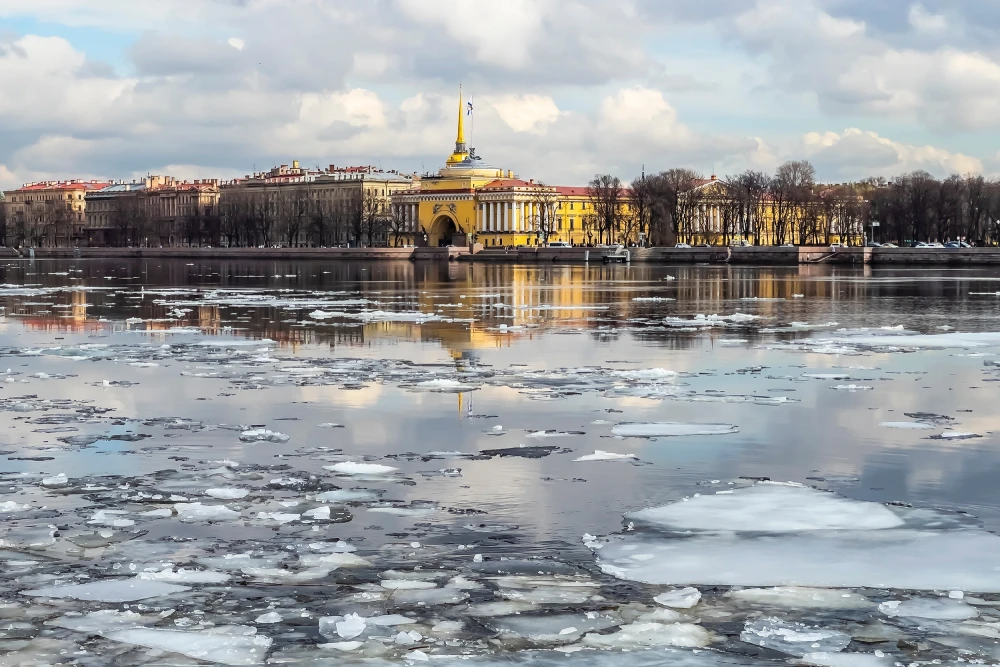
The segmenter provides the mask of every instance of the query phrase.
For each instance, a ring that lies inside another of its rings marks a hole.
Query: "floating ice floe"
[[[20,592],[26,596],[58,599],[63,598],[113,603],[130,602],[158,597],[188,591],[189,587],[153,580],[134,578],[125,579],[106,579],[92,582],[27,590]]]
[[[979,617],[979,612],[975,607],[960,600],[948,598],[935,599],[931,598],[913,598],[906,600],[898,601],[898,600],[882,602],[878,607],[879,611],[889,617],[903,617],[923,619],[946,620],[965,620]]]
[[[679,589],[667,592],[654,597],[654,601],[666,607],[678,609],[688,609],[693,607],[698,604],[702,597],[701,593],[698,589],[691,587],[686,587]]]
[[[108,632],[103,636],[115,641],[163,651],[177,653],[202,661],[233,665],[248,665],[263,664],[273,641],[268,637],[256,634],[256,628],[245,626],[217,626],[209,629],[194,631],[151,628],[135,628]]]
[[[137,578],[142,579],[187,584],[217,584],[226,582],[231,578],[228,574],[206,570],[197,570],[181,568],[175,570],[172,566],[161,570],[141,572]]]
[[[644,438],[732,434],[738,432],[738,427],[728,424],[701,424],[677,422],[661,422],[657,423],[624,423],[616,424],[612,430],[612,434],[624,437],[635,437]]]
[[[871,609],[875,604],[864,596],[853,592],[834,589],[785,586],[784,587],[739,589],[729,592],[728,597],[737,603],[796,609],[821,609],[825,610],[848,609]]]
[[[205,491],[205,494],[213,498],[228,500],[235,500],[244,498],[250,493],[249,489],[241,488],[210,488]]]
[[[853,500],[804,486],[760,483],[721,494],[697,496],[684,501],[625,515],[636,530],[606,539],[586,538],[585,543],[593,549],[602,570],[619,578],[660,585],[790,586],[828,588],[886,588],[910,590],[957,590],[1000,593],[1000,574],[993,555],[1000,552],[1000,537],[947,513]]]
[[[600,450],[596,450],[593,454],[585,455],[574,459],[574,462],[600,461],[634,460],[638,458],[633,454],[619,454]]]
[[[333,465],[323,466],[324,469],[341,474],[352,475],[382,475],[394,472],[398,470],[398,468],[382,464],[354,462],[342,462]]]
[[[940,334],[911,334],[899,333],[889,330],[885,335],[872,335],[865,333],[854,335],[840,336],[832,339],[833,342],[875,348],[958,348],[981,347],[995,347],[1000,346],[1000,332],[984,332],[966,333],[956,332]]]
[[[267,442],[282,443],[286,442],[291,438],[287,435],[282,433],[264,429],[252,429],[241,432],[239,438],[243,442],[260,442],[265,441]]]
[[[178,502],[173,506],[176,511],[179,518],[182,522],[194,522],[198,521],[213,522],[234,520],[240,518],[240,512],[232,510],[223,505],[208,505],[197,502],[190,503],[182,502]]]
[[[790,622],[776,617],[764,617],[747,621],[744,629],[740,636],[742,641],[791,655],[801,657],[807,653],[824,652],[839,652],[848,646],[852,639],[850,635],[833,629],[811,626],[802,623]]]

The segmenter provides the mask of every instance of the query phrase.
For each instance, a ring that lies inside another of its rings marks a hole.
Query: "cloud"
[[[0,96],[0,156],[4,179],[95,175],[115,178],[173,166],[200,175],[242,173],[298,158],[305,164],[374,163],[407,170],[437,169],[454,142],[457,83],[476,93],[475,140],[479,153],[496,165],[551,182],[580,183],[603,171],[630,178],[640,171],[683,166],[724,174],[750,167],[770,170],[786,158],[813,157],[823,178],[842,179],[921,168],[937,173],[977,169],[995,173],[1000,157],[969,154],[968,145],[1000,145],[1000,59],[988,27],[1000,19],[995,3],[950,3],[945,0],[879,4],[863,0],[718,0],[711,7],[678,0],[514,0],[507,4],[411,0],[161,0],[148,6],[128,0],[0,0],[0,20],[28,18],[39,32],[60,24],[72,29],[46,34],[0,37],[0,90],[18,92]],[[113,34],[115,43],[128,42],[116,58],[94,44]],[[829,131],[846,127],[879,128],[881,135],[861,130]]]
[[[527,95],[507,95],[489,98],[485,101],[494,107],[507,125],[516,132],[528,132],[543,133],[547,125],[557,120],[561,112],[552,97],[531,94]]]
[[[888,177],[917,170],[923,170],[940,177],[953,174],[983,173],[983,162],[976,158],[927,145],[919,146],[900,143],[880,136],[876,133],[855,128],[849,128],[840,133],[834,132],[814,132],[806,134],[802,139],[800,150],[802,155],[813,161],[820,171],[834,176],[834,180],[857,179],[861,169],[872,175],[880,175]]]

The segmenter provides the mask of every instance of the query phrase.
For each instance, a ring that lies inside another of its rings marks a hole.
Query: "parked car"
[[[944,248],[945,246],[938,242],[921,242],[917,243],[915,247],[920,248]]]
[[[752,243],[745,239],[741,239],[730,244],[733,247],[751,247]]]
[[[696,247],[703,248],[710,248],[712,247],[711,244],[707,243],[704,243],[700,244]]]
[[[684,243],[677,243],[676,245],[675,243],[675,248],[686,249],[690,249],[692,246],[690,244]]]
[[[866,247],[873,248],[878,248],[883,246],[879,243],[874,241],[869,241],[866,245]]]
[[[572,247],[570,243],[565,241],[553,241],[548,243],[548,247],[553,248],[565,248]]]
[[[786,243],[784,244],[783,244],[779,247],[788,248],[793,248],[796,246],[792,243]]]
[[[957,249],[962,248],[971,248],[972,246],[966,242],[958,241],[952,241],[945,244],[944,243],[944,247]]]
[[[885,248],[897,248],[898,246],[892,243],[885,243],[880,246],[880,247]]]

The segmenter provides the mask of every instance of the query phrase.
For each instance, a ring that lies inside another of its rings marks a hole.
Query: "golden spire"
[[[457,135],[454,153],[448,159],[446,164],[451,165],[462,164],[469,156],[464,137],[463,99],[461,86],[460,84],[458,114],[458,124]]]
[[[458,127],[456,143],[456,152],[464,152],[465,139],[464,138],[463,100],[462,88],[460,83],[460,89],[458,109]]]

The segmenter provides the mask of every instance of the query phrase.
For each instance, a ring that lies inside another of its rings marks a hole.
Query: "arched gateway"
[[[459,231],[454,219],[447,215],[440,215],[433,222],[428,233],[428,245],[432,247],[439,247],[443,246],[464,244],[463,239],[458,239]]]

